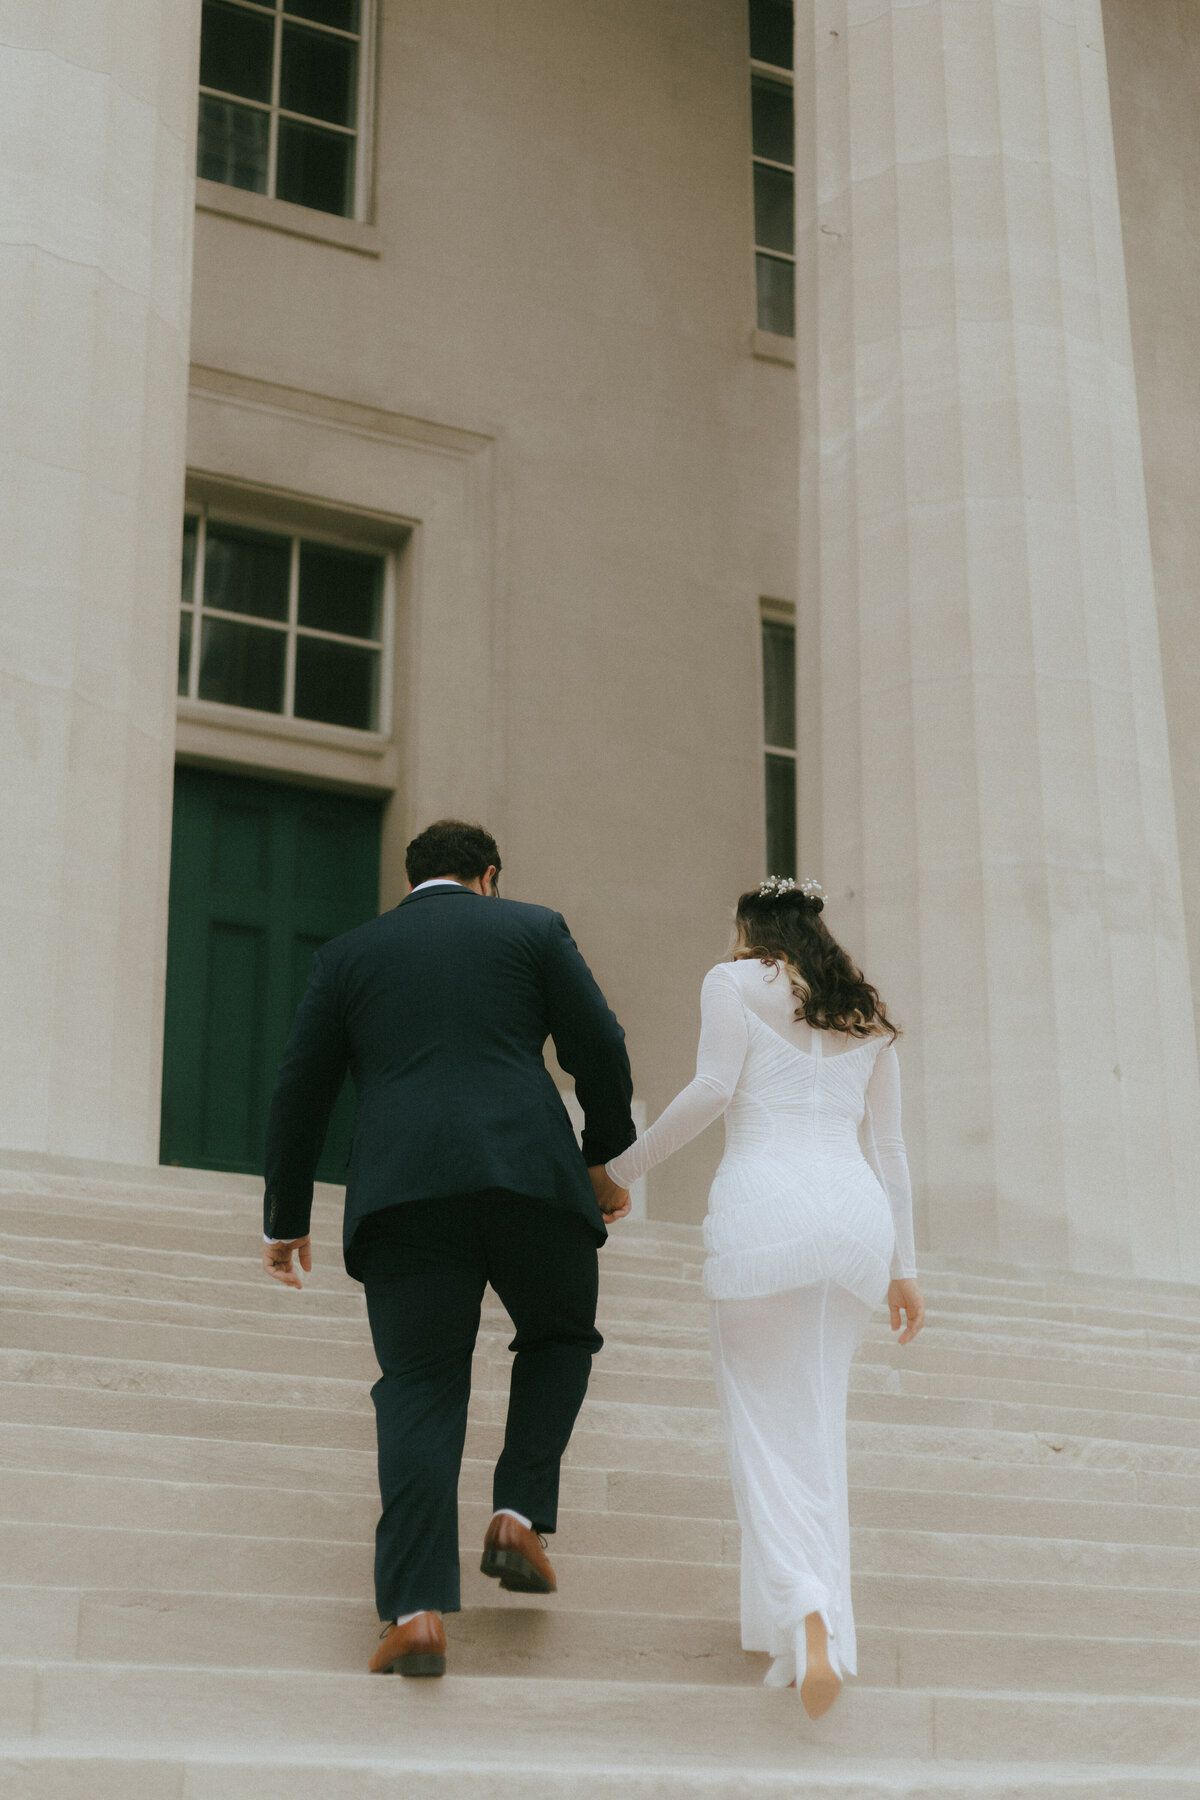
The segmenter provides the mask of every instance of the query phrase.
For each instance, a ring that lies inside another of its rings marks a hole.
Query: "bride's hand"
[[[908,1278],[892,1280],[887,1291],[892,1330],[901,1333],[898,1339],[899,1345],[908,1345],[922,1329],[925,1319],[925,1307],[917,1282]],[[903,1313],[906,1327],[901,1331]]]

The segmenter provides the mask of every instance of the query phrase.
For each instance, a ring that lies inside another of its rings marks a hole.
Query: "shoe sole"
[[[546,1579],[521,1553],[495,1548],[489,1548],[484,1551],[480,1566],[481,1573],[490,1578],[497,1579],[502,1590],[513,1592],[544,1594],[556,1592],[556,1582]]]
[[[398,1674],[405,1677],[439,1677],[445,1674],[446,1662],[446,1655],[434,1653],[411,1653],[397,1658],[376,1672],[387,1674]]]

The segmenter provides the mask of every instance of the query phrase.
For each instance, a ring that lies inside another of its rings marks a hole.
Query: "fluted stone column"
[[[1093,0],[798,0],[797,55],[803,524],[801,636],[804,872],[823,873],[839,919],[906,1024],[907,1116],[927,1248],[1095,1270],[1200,1280],[1199,1093],[1100,3]]]
[[[0,7],[0,659],[0,1146],[156,1162],[174,721],[174,680],[190,287],[199,0],[35,0]]]

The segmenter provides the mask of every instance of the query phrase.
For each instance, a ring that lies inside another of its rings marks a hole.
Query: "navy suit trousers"
[[[355,1235],[354,1260],[365,1287],[370,1326],[381,1375],[374,1387],[382,1512],[376,1534],[375,1579],[379,1617],[386,1620],[417,1610],[457,1611],[460,1606],[457,1489],[465,1438],[472,1363],[485,1287],[490,1282],[516,1327],[504,1448],[494,1473],[493,1506],[523,1513],[542,1534],[556,1528],[560,1463],[588,1386],[592,1356],[603,1346],[595,1324],[598,1278],[596,1232],[581,1215],[543,1200],[494,1191],[400,1204],[367,1217]]]

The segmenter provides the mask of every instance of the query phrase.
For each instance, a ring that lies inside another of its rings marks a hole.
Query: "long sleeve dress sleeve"
[[[896,1245],[891,1270],[893,1278],[915,1278],[917,1273],[915,1256],[911,1182],[901,1128],[901,1094],[899,1065],[894,1046],[889,1044],[878,1052],[867,1088],[863,1133],[865,1154],[886,1195],[893,1217]]]
[[[641,1138],[606,1165],[610,1177],[622,1187],[628,1186],[692,1139],[724,1112],[733,1094],[746,1055],[748,1036],[745,1013],[733,976],[727,965],[718,965],[707,973],[701,989],[701,1023],[695,1078],[674,1099]]]

